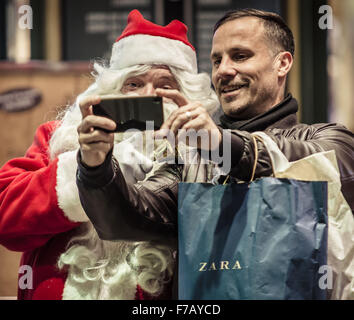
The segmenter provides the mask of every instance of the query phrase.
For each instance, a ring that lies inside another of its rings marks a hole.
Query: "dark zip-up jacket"
[[[176,244],[177,234],[177,201],[178,183],[182,181],[193,182],[209,182],[213,176],[209,165],[199,163],[191,165],[163,165],[155,174],[145,181],[134,185],[127,185],[118,164],[109,154],[102,165],[93,169],[85,167],[78,156],[77,184],[79,191],[80,200],[85,211],[102,239],[108,240],[161,241],[165,243]],[[335,150],[341,176],[342,190],[344,196],[353,211],[354,205],[353,189],[354,171],[354,144],[353,133],[341,125],[330,123],[307,125],[298,123],[296,113],[298,109],[297,101],[289,94],[283,101],[267,112],[249,120],[237,122],[224,114],[220,119],[220,129],[229,131],[231,135],[231,167],[230,176],[236,180],[249,181],[254,163],[254,144],[251,133],[257,131],[263,131],[273,139],[289,161],[295,161],[317,152]],[[272,171],[268,154],[261,142],[258,142],[259,157],[256,167],[255,178],[272,175]]]

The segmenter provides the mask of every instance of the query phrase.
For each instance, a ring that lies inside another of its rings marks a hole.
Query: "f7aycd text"
[[[189,305],[177,304],[176,307],[176,314],[179,315],[207,315],[215,315],[219,314],[221,310],[219,305],[195,305],[193,304]]]

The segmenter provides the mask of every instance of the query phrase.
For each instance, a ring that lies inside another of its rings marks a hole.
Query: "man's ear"
[[[280,77],[284,77],[288,74],[291,69],[293,62],[293,58],[290,52],[286,51],[279,53],[277,59],[276,63],[276,67],[278,72],[278,76]]]

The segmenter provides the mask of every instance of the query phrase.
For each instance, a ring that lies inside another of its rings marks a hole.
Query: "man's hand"
[[[89,167],[94,167],[102,164],[104,161],[108,153],[112,148],[114,144],[114,133],[108,133],[102,130],[99,130],[99,128],[111,131],[115,129],[116,125],[114,121],[107,118],[93,115],[92,106],[100,102],[100,96],[91,96],[83,99],[80,103],[80,108],[82,115],[82,121],[77,129],[79,136],[80,149],[82,162]]]
[[[201,143],[201,139],[189,139],[188,143],[194,140],[197,145],[191,145],[194,147],[207,150],[216,149],[221,142],[222,136],[216,125],[206,110],[199,102],[190,103],[178,90],[171,90],[157,89],[155,94],[172,100],[177,104],[179,108],[171,113],[168,119],[164,122],[159,131],[155,133],[155,138],[161,138],[166,136],[166,133],[171,134],[173,133],[178,140],[188,134],[188,130],[193,130],[206,133],[208,139],[207,143]]]

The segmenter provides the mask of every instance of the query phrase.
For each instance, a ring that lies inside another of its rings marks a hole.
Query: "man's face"
[[[283,96],[280,92],[280,89],[277,72],[274,66],[275,54],[271,49],[264,32],[262,21],[254,17],[245,17],[229,21],[219,27],[215,33],[213,39],[211,55],[212,66],[212,81],[224,111],[228,115],[236,119],[249,119],[268,110],[273,106],[281,101]]]

